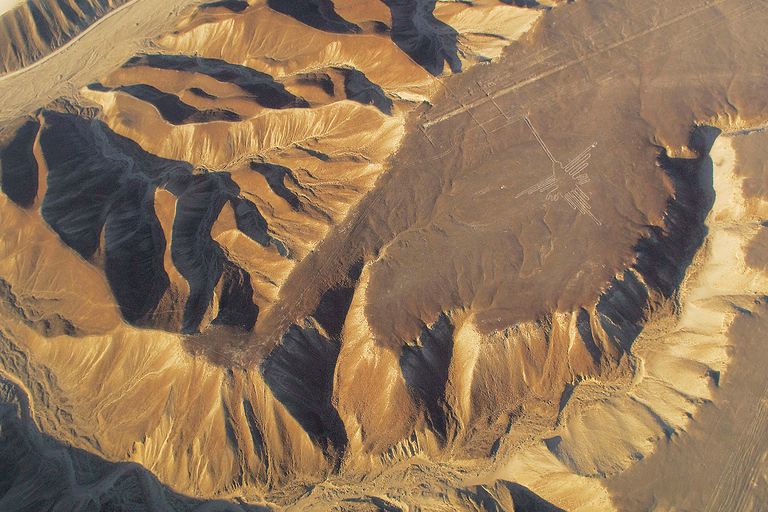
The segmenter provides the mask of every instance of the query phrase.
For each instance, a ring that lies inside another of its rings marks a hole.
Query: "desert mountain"
[[[30,0],[0,16],[5,111],[0,116],[0,390],[0,509],[263,510],[745,510],[767,503],[763,405],[749,417],[745,404],[763,397],[762,340],[768,279],[765,272],[767,78],[764,3],[731,0],[634,3],[612,0],[548,3],[503,1],[339,0],[103,3]],[[704,447],[714,460],[733,451],[729,437],[746,440],[746,454],[697,474],[689,467]],[[706,492],[677,491],[678,481],[694,487],[708,481]],[[113,51],[96,46],[120,33]],[[162,19],[144,19],[165,7]],[[668,473],[663,483],[647,476]]]

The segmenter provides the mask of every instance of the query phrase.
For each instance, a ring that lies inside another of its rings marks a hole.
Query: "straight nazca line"
[[[700,12],[723,3],[728,0],[714,0],[670,19],[662,23],[609,45],[601,49],[555,67],[522,81],[492,93],[486,93],[487,96],[465,105],[459,107],[451,111],[423,124],[424,129],[480,106],[491,100],[502,96],[558,72],[596,56],[612,50],[634,40],[681,21]]]
[[[559,163],[554,157],[530,121],[527,116],[523,118],[525,123],[531,131],[537,141],[541,146],[546,153],[549,159],[554,163]]]

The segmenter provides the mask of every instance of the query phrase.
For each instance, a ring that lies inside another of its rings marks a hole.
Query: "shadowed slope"
[[[190,293],[185,305],[182,332],[189,334],[198,332],[200,323],[213,297],[213,291],[222,274],[225,255],[220,246],[210,237],[210,231],[222,208],[233,193],[227,187],[232,185],[231,180],[214,175],[198,175],[173,184],[171,190],[178,198],[174,220],[171,253],[174,265],[189,283]]]
[[[113,195],[120,189],[120,177],[133,171],[133,160],[128,156],[117,154],[117,158],[105,158],[101,152],[110,150],[102,144],[107,140],[98,140],[94,128],[99,127],[95,122],[91,124],[78,117],[48,112],[45,116],[46,124],[40,132],[40,142],[48,168],[46,193],[42,203],[41,212],[43,217],[64,242],[75,250],[85,259],[91,258],[98,248],[105,219],[104,212],[111,204]]]
[[[266,223],[255,207],[247,201],[238,197],[239,189],[227,173],[210,173],[185,177],[173,181],[167,186],[178,198],[174,220],[171,250],[171,257],[176,267],[189,284],[190,292],[185,305],[182,332],[189,334],[196,333],[213,299],[214,289],[224,276],[224,289],[220,299],[218,316],[214,319],[213,323],[251,329],[255,323],[258,309],[253,303],[253,292],[248,275],[228,261],[226,253],[211,237],[211,230],[225,204],[230,201],[236,205],[234,209],[238,227],[242,226],[243,233],[265,246],[273,240],[266,233]]]
[[[313,326],[300,327],[293,324],[282,338],[280,345],[273,350],[261,365],[261,371],[267,384],[276,398],[280,401],[311,437],[322,446],[324,451],[339,463],[347,444],[346,434],[343,423],[331,402],[334,370],[339,351],[339,343],[328,339]]]
[[[551,7],[546,6],[542,6],[542,4],[535,0],[500,0],[502,3],[519,7],[539,9],[548,9]]]
[[[433,325],[424,327],[414,346],[408,345],[404,346],[400,358],[400,367],[405,381],[420,401],[422,401],[427,411],[430,427],[445,440],[447,433],[447,419],[449,412],[446,405],[445,398],[453,347],[453,328],[448,317],[443,313]]]
[[[712,163],[708,153],[713,143],[721,131],[715,127],[699,126],[692,133],[689,147],[696,152],[697,159],[679,159],[669,158],[664,151],[659,158],[659,165],[671,179],[676,191],[674,199],[669,201],[664,219],[665,229],[652,228],[648,236],[640,241],[636,247],[638,258],[635,266],[647,283],[668,298],[673,294],[682,280],[687,266],[705,237],[707,232],[704,221],[714,202],[715,196],[712,187]]]
[[[37,197],[38,181],[37,165],[33,152],[33,147],[40,125],[37,120],[27,120],[19,130],[9,144],[0,151],[0,166],[2,190],[10,199],[20,206],[26,208],[31,207]]]
[[[84,450],[72,447],[40,431],[31,414],[29,397],[22,387],[0,374],[0,461],[0,508],[5,511],[24,511],[54,509],[67,510],[139,511],[162,510],[187,511],[203,510],[202,504],[208,503],[207,510],[213,505],[217,510],[237,512],[270,512],[270,507],[244,504],[240,505],[224,501],[213,503],[202,501],[179,494],[162,484],[150,471],[135,463],[116,463],[105,460]]]
[[[458,56],[457,39],[458,34],[455,29],[435,18],[433,13],[437,0],[381,0],[390,8],[392,20],[392,40],[417,63],[434,75],[439,75],[443,73],[445,63],[447,62],[451,71],[455,73],[461,71],[461,62]]]
[[[371,104],[387,115],[392,115],[393,101],[387,97],[381,87],[373,83],[361,72],[355,69],[337,68],[344,75],[344,85],[347,98],[363,104]]]
[[[115,91],[123,92],[154,106],[165,120],[172,124],[177,125],[203,123],[218,121],[237,122],[241,120],[240,116],[234,112],[228,110],[214,109],[200,110],[181,101],[177,95],[164,92],[152,86],[144,84],[121,86],[114,88],[109,88],[99,84],[91,84],[87,87],[94,91],[103,92]]]
[[[290,169],[284,166],[262,162],[254,162],[250,162],[250,168],[264,176],[269,186],[276,195],[286,201],[294,210],[299,210],[303,208],[299,197],[285,185],[287,179],[293,186],[297,185],[296,181],[292,174]]]
[[[664,228],[650,225],[648,235],[641,238],[635,247],[637,254],[636,261],[630,270],[625,271],[621,279],[615,278],[597,303],[595,310],[601,326],[609,340],[623,351],[629,351],[632,343],[641,331],[648,310],[658,297],[668,299],[676,293],[695,254],[705,239],[707,231],[704,222],[714,203],[714,191],[712,187],[712,163],[708,152],[721,130],[706,126],[700,126],[693,130],[689,146],[698,156],[693,159],[670,159],[663,150],[659,158],[659,165],[675,184],[675,195],[668,201],[664,219]]]
[[[273,79],[271,75],[243,66],[229,63],[224,60],[180,55],[144,54],[132,58],[122,67],[129,68],[144,66],[161,69],[181,71],[206,75],[218,81],[232,83],[251,95],[256,102],[266,108],[276,109],[287,108],[304,108],[309,106],[307,102],[286,91],[284,86]]]
[[[333,1],[329,0],[268,0],[269,7],[279,12],[293,17],[299,21],[317,29],[329,32],[344,34],[356,33],[361,31],[360,27],[345,20],[335,12]]]
[[[343,327],[346,321],[350,306],[352,302],[356,284],[360,277],[363,267],[363,261],[361,260],[350,268],[347,279],[337,285],[325,291],[321,297],[316,309],[312,316],[325,330],[331,339],[339,339],[342,333]]]
[[[219,303],[219,310],[216,317],[211,323],[215,325],[223,325],[240,328],[247,331],[252,329],[257,319],[259,308],[253,301],[253,290],[250,275],[242,269],[228,261],[224,262],[222,275],[223,288],[220,294]]]
[[[41,209],[42,216],[63,241],[87,259],[92,258],[101,245],[102,230],[104,231],[105,273],[126,320],[140,324],[157,306],[169,283],[163,264],[166,240],[152,208],[153,193],[165,173],[190,172],[184,165],[143,156],[117,137],[96,121],[87,121],[73,115],[45,112],[43,116],[45,123],[40,135],[40,142],[47,169],[47,186]]]
[[[243,11],[248,8],[249,5],[247,1],[241,0],[221,0],[202,4],[198,7],[202,9],[209,8],[215,8],[222,7],[234,12],[238,13]]]
[[[102,267],[125,320],[135,325],[166,325],[165,313],[155,311],[172,286],[164,262],[167,244],[171,242],[170,258],[190,285],[181,329],[196,332],[211,303],[216,286],[220,284],[218,311],[212,323],[249,329],[253,327],[258,312],[249,275],[231,262],[209,234],[225,203],[231,203],[236,229],[263,246],[275,245],[280,253],[288,254],[283,245],[268,234],[267,222],[252,202],[238,196],[239,188],[226,173],[191,174],[191,168],[184,163],[161,159],[145,153],[132,142],[117,135],[97,121],[52,111],[44,111],[39,136],[42,160],[25,158],[15,149],[36,139],[38,122],[25,123],[6,146],[5,152],[14,151],[12,158],[6,157],[2,182],[24,206],[31,208],[38,193],[38,165],[44,170],[45,184],[40,211],[43,218],[66,244],[93,263]],[[165,189],[178,196],[172,232],[165,233],[155,211],[155,194],[158,189]]]
[[[112,199],[112,204],[107,212],[104,227],[105,273],[124,317],[130,323],[139,323],[153,311],[170,285],[169,279],[163,265],[163,255],[166,245],[166,240],[160,224],[152,207],[152,199],[156,189],[147,180],[135,179],[127,180]]]

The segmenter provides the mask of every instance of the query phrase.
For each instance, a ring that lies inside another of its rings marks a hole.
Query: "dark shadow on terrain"
[[[588,351],[594,362],[598,362],[601,357],[601,352],[594,339],[590,322],[590,317],[589,313],[586,309],[581,308],[577,316],[577,322],[576,324],[577,330],[581,339],[584,343]]]
[[[268,0],[267,5],[272,9],[278,12],[288,15],[305,24],[314,28],[328,32],[343,34],[349,34],[362,32],[359,26],[345,20],[336,13],[334,5],[331,0]]]
[[[30,416],[29,398],[19,386],[0,376],[0,510],[8,512],[59,510],[83,510],[107,512],[122,511],[146,512],[164,510],[183,511],[208,510],[240,512],[269,512],[268,507],[221,501],[208,502],[178,494],[163,484],[149,471],[138,464],[126,462],[116,463],[108,461],[81,449],[71,447],[41,432]]]
[[[222,7],[227,9],[233,12],[238,13],[242,12],[249,7],[248,2],[243,0],[223,0],[201,4],[199,7],[200,9]]]
[[[252,404],[250,400],[244,398],[243,403],[244,412],[256,454],[262,459],[265,469],[269,465],[267,449],[263,436],[259,421],[257,421],[255,412]]]
[[[552,8],[541,4],[535,0],[500,0],[501,3],[518,7],[528,8],[535,9],[544,9],[548,10]]]
[[[211,237],[210,232],[222,208],[230,198],[235,195],[234,184],[228,176],[224,177],[209,172],[209,174],[188,176],[175,181],[168,189],[178,197],[172,232],[171,255],[174,266],[187,281],[190,289],[184,311],[182,333],[191,334],[198,332],[200,324],[213,297],[214,290],[222,274],[226,256],[223,250]]]
[[[399,362],[403,376],[409,388],[416,399],[425,405],[428,415],[428,420],[431,428],[445,440],[447,433],[447,425],[448,413],[445,401],[445,394],[448,378],[453,346],[453,332],[454,328],[446,314],[442,314],[433,325],[424,327],[415,345],[404,345]]]
[[[217,96],[210,94],[199,88],[195,87],[190,87],[192,88],[186,89],[195,95],[202,98],[214,100],[219,98]]]
[[[646,317],[646,308],[649,298],[649,292],[645,285],[639,281],[635,273],[628,270],[623,273],[622,279],[615,278],[606,292],[601,296],[596,308],[600,323],[605,332],[614,343],[624,351],[628,351],[632,343],[642,330],[642,322]]]
[[[245,330],[252,330],[258,317],[259,308],[253,301],[253,289],[251,284],[250,275],[241,268],[225,260],[223,267],[223,284],[219,300],[219,311],[217,316],[211,323],[215,325],[223,325],[241,328]]]
[[[441,75],[444,69],[444,63],[447,62],[452,72],[457,73],[461,71],[462,66],[458,55],[457,38],[458,34],[455,29],[437,19],[433,13],[437,0],[381,0],[390,8],[392,20],[391,39],[418,64],[434,75]]]
[[[515,512],[566,512],[559,508],[548,502],[529,489],[519,484],[506,481],[501,481],[508,490],[513,500]]]
[[[254,203],[242,197],[232,197],[231,203],[234,210],[237,228],[250,238],[266,248],[273,245],[282,257],[289,257],[289,251],[281,241],[271,236],[268,232],[268,226],[267,222]]]
[[[329,289],[324,292],[315,311],[312,315],[325,330],[332,339],[340,339],[342,331],[353,297],[356,284],[361,274],[364,264],[363,259],[358,262],[348,271],[348,278],[337,286]]]
[[[490,512],[505,512],[509,511],[520,512],[565,512],[548,502],[529,489],[519,484],[503,480],[497,480],[494,485],[476,486],[469,489],[459,491],[460,495],[477,506],[477,509]]]
[[[167,174],[190,173],[190,167],[182,163],[158,158],[144,152],[134,142],[114,134],[102,123],[67,114],[44,112],[45,125],[40,134],[40,144],[48,167],[47,188],[41,209],[43,218],[66,244],[86,259],[91,259],[100,247],[102,230],[104,234],[105,273],[123,315],[128,322],[140,324],[143,318],[154,310],[169,284],[163,264],[166,241],[153,209],[154,190]]]
[[[155,215],[153,205],[155,187],[144,177],[128,178],[123,183],[121,188],[114,196],[107,212],[104,229],[105,272],[112,291],[121,309],[122,316],[130,323],[136,324],[153,312],[170,284],[170,280],[164,268],[164,255],[166,244],[166,239],[159,221]]]
[[[372,82],[361,72],[355,69],[344,67],[333,67],[297,75],[293,78],[296,84],[305,86],[309,85],[319,89],[332,98],[336,97],[336,85],[333,78],[339,78],[343,79],[344,92],[347,99],[366,105],[372,105],[388,116],[392,114],[393,102],[379,85]]]
[[[177,125],[203,123],[219,121],[236,122],[243,120],[238,114],[230,110],[214,109],[200,110],[181,101],[177,95],[161,91],[152,86],[144,84],[121,86],[110,88],[97,83],[87,85],[89,89],[101,92],[116,91],[122,92],[153,105],[167,122]]]
[[[50,45],[56,41],[51,25],[47,17],[43,15],[43,12],[39,6],[34,2],[27,2],[27,5],[30,11],[35,27],[35,32],[42,40],[46,45]]]
[[[90,259],[100,246],[100,239],[106,216],[105,212],[120,187],[120,180],[123,174],[132,171],[134,161],[128,156],[118,159],[104,157],[93,129],[91,122],[73,115],[44,112],[45,124],[39,136],[41,148],[48,168],[46,193],[42,203],[41,212],[44,219],[59,236],[65,244],[77,251],[83,258]]]
[[[35,119],[30,119],[19,129],[12,140],[0,152],[0,182],[2,190],[12,201],[24,208],[32,207],[37,196],[38,188],[38,168],[33,152],[33,146],[41,123]]]
[[[340,351],[340,346],[338,342],[326,338],[315,328],[310,326],[302,327],[292,324],[287,333],[282,336],[281,343],[274,348],[261,364],[261,371],[266,382],[276,399],[280,401],[312,439],[322,447],[327,456],[333,458],[339,464],[347,444],[347,437],[343,422],[332,403],[333,383],[336,362]]]
[[[44,124],[39,133],[40,146],[48,169],[46,193],[41,206],[42,217],[65,244],[93,263],[102,264],[109,284],[125,320],[135,326],[153,327],[153,314],[171,283],[164,267],[164,256],[168,241],[154,210],[154,196],[157,188],[164,188],[178,197],[171,237],[171,254],[174,264],[190,286],[190,293],[186,303],[182,330],[187,333],[197,332],[217,286],[221,286],[218,314],[212,324],[248,330],[253,328],[258,312],[249,275],[229,260],[223,250],[210,236],[210,231],[225,203],[231,202],[238,229],[264,247],[273,245],[280,254],[288,256],[284,244],[269,235],[267,223],[253,203],[239,196],[240,190],[227,173],[193,174],[190,164],[160,158],[145,152],[133,141],[114,133],[103,123],[67,113],[43,111]],[[27,202],[37,194],[37,162],[31,153],[16,153],[17,148],[28,149],[34,140],[34,124],[26,123],[0,152],[0,156],[13,151],[4,177],[16,198]],[[15,309],[18,316],[42,333],[73,333],[73,327],[54,318],[40,318],[21,303]],[[34,180],[28,178],[32,166],[35,174]],[[99,255],[103,237],[103,258]],[[10,299],[13,294],[9,288],[6,294]]]
[[[298,211],[302,209],[302,205],[299,197],[286,186],[285,181],[288,180],[293,186],[299,186],[289,168],[275,164],[266,163],[264,162],[253,161],[249,164],[251,169],[263,175],[272,191],[279,197],[286,201],[290,205],[293,210]]]
[[[675,197],[669,201],[664,218],[664,229],[652,228],[648,236],[640,241],[635,248],[638,254],[635,267],[649,285],[660,292],[666,298],[671,297],[677,290],[694,255],[705,239],[707,232],[704,222],[714,203],[715,195],[712,182],[713,178],[713,165],[709,153],[712,145],[721,131],[715,127],[699,126],[692,133],[689,147],[697,153],[698,159],[671,159],[663,151],[659,158],[659,165],[672,180],[675,190]]]
[[[355,69],[341,68],[335,68],[344,75],[344,81],[345,91],[347,98],[365,105],[370,104],[377,108],[383,113],[387,115],[392,115],[393,101],[386,96],[382,88],[378,85],[372,82],[361,72]]]
[[[225,252],[211,237],[211,230],[225,204],[231,202],[239,227],[244,224],[243,219],[261,219],[263,225],[247,225],[241,231],[266,247],[272,239],[266,233],[266,222],[255,207],[249,209],[247,200],[239,197],[240,189],[227,172],[216,172],[179,177],[168,183],[168,189],[178,197],[172,235],[171,254],[174,265],[189,284],[190,292],[185,306],[182,332],[188,334],[198,333],[200,324],[213,298],[214,289],[223,277],[223,286],[218,316],[214,320],[214,324],[251,329],[255,323],[258,309],[253,302],[253,290],[247,273],[229,261]]]
[[[616,346],[627,351],[642,329],[640,324],[645,318],[649,300],[649,293],[655,292],[665,299],[672,298],[677,291],[694,256],[703,243],[707,234],[707,228],[704,222],[714,203],[715,195],[712,182],[713,176],[713,165],[708,153],[721,130],[701,125],[692,131],[689,146],[698,156],[693,159],[670,159],[663,150],[658,159],[658,164],[670,178],[674,187],[674,196],[668,200],[664,218],[664,228],[649,226],[647,235],[639,240],[635,247],[636,260],[632,268],[642,279],[644,283],[640,282],[634,272],[626,271],[621,279],[614,279],[609,288],[601,297],[596,308],[602,326]]]
[[[304,73],[296,75],[297,83],[301,85],[309,85],[320,88],[324,93],[331,97],[335,96],[335,86],[332,79],[327,72],[319,71],[308,73]]]
[[[263,107],[272,109],[295,108],[307,108],[310,104],[287,91],[283,85],[275,81],[271,75],[243,66],[217,59],[179,55],[143,54],[131,58],[123,67],[128,68],[141,66],[203,74],[221,82],[234,84],[250,95],[253,100]]]

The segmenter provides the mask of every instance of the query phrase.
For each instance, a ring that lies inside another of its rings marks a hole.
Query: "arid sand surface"
[[[0,14],[2,14],[10,10],[16,6],[20,3],[21,3],[21,0],[2,0],[4,1],[0,1]]]
[[[768,507],[766,334],[768,283],[768,40],[764,38],[768,6],[763,0],[587,1],[570,2],[389,0],[29,1],[0,15],[0,211],[0,510],[172,510],[605,510],[759,510]]]

